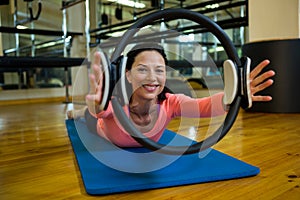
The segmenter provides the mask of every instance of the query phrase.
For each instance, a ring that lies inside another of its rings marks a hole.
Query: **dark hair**
[[[127,53],[127,57],[126,70],[131,70],[133,64],[137,55],[142,52],[147,51],[155,51],[159,53],[163,58],[165,62],[166,65],[168,65],[168,62],[167,57],[163,48],[161,45],[153,43],[140,43],[135,46]],[[158,96],[158,102],[160,102],[166,99],[165,93],[172,93],[172,91],[166,87],[165,86],[163,90]],[[127,87],[127,94],[132,94],[133,92],[131,87]]]
[[[140,43],[132,48],[127,54],[127,61],[126,68],[127,70],[131,70],[132,64],[134,63],[135,59],[136,56],[140,53],[146,51],[155,51],[159,53],[163,58],[165,62],[166,66],[168,63],[167,57],[163,48],[163,47],[158,44],[152,43]]]

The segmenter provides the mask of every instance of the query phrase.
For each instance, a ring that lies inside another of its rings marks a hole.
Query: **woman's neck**
[[[157,102],[156,100],[149,100],[151,101],[146,100],[140,101],[142,100],[137,101],[136,99],[132,99],[132,100],[129,105],[129,112],[131,120],[138,126],[139,126],[139,129],[143,129],[144,130],[143,132],[150,129],[156,121],[158,115]]]
[[[150,100],[144,100],[132,98],[130,104],[129,103],[129,108],[130,112],[137,114],[135,115],[143,116],[148,115],[154,111],[156,110],[157,106],[157,101],[156,99]]]

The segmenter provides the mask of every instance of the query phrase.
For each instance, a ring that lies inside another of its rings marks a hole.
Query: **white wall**
[[[300,38],[300,0],[249,0],[249,42],[253,42],[260,41],[278,39],[291,39]]]

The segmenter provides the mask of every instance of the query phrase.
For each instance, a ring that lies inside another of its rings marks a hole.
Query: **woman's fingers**
[[[262,83],[264,82],[268,82],[272,81],[273,84],[273,82],[270,78],[274,76],[275,74],[275,72],[271,70],[268,71],[259,76],[254,78],[251,82],[251,86],[254,87],[258,86]],[[260,86],[259,88],[261,88]],[[265,89],[264,87],[263,89]],[[260,89],[259,91],[261,91]]]
[[[262,101],[266,102],[267,101],[271,101],[272,99],[272,97],[271,96],[267,96],[257,95],[259,96],[254,96],[252,97],[252,101]]]
[[[274,81],[271,79],[267,79],[269,80],[265,81],[258,85],[252,88],[253,89],[252,93],[254,94],[265,89],[273,84]]]
[[[90,89],[89,94],[95,94],[96,92],[96,86],[97,84],[95,79],[95,75],[94,74],[90,74],[89,77]]]
[[[256,93],[263,90],[272,85],[274,81],[271,79],[270,79],[266,81],[257,86],[252,88],[251,90],[252,96],[252,100],[255,101],[268,101],[272,100],[272,97],[270,96],[263,96],[259,95],[255,96]]]
[[[94,60],[92,65],[92,69],[93,73],[89,75],[89,77],[90,89],[89,94],[86,95],[86,102],[89,108],[89,110],[93,112],[94,113],[98,113],[99,111],[99,105],[101,101],[102,95],[103,69],[102,71],[101,58],[99,52],[96,52],[94,55]]]
[[[259,95],[255,96],[256,93],[261,91],[267,88],[272,85],[274,81],[271,79],[269,79],[275,75],[275,72],[272,70],[267,71],[260,75],[259,75],[262,71],[270,62],[269,60],[265,60],[260,63],[251,71],[250,76],[251,83],[250,84],[252,97],[252,101],[268,101],[272,100],[272,97],[267,95]]]
[[[269,60],[265,60],[263,61],[256,66],[251,72],[250,75],[250,79],[253,79],[260,74],[260,73],[270,62]]]
[[[99,104],[100,106],[101,99],[101,95],[102,93],[100,88],[97,84],[96,79],[93,73],[92,75],[91,73],[90,78],[90,90],[89,94],[86,95],[86,103],[89,109],[89,111],[95,114],[99,113],[100,111]]]
[[[93,64],[98,65],[100,66],[101,64],[101,57],[99,52],[98,51],[94,53],[94,59]]]
[[[92,65],[93,72],[95,76],[96,80],[97,83],[101,81],[102,81],[102,73],[103,75],[101,60],[100,53],[98,52],[97,51],[94,55],[94,61]]]

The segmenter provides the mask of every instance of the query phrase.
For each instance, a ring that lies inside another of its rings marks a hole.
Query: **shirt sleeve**
[[[192,98],[188,96],[181,94],[167,94],[167,96],[170,106],[167,107],[171,110],[168,110],[172,113],[172,117],[176,117],[180,116],[193,118],[202,117],[210,117],[219,116],[225,114],[226,112],[224,109],[222,101],[223,96],[223,92],[220,92],[208,97],[200,98]]]
[[[110,101],[106,110],[104,110],[96,114],[95,114],[89,110],[90,114],[96,118],[106,118],[113,117],[113,111],[111,103],[111,101]]]

